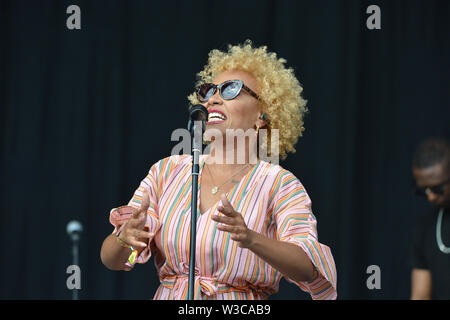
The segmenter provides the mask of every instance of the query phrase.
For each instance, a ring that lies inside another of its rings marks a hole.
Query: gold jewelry
[[[249,166],[249,164],[247,164],[241,168],[228,179],[223,183],[219,185],[215,185],[215,182],[213,176],[210,171],[209,166],[207,166],[208,170],[209,173],[213,182],[214,187],[211,189],[211,193],[214,194],[215,194],[219,191],[220,187],[221,187],[230,181],[236,175],[240,172],[245,168]]]
[[[137,254],[137,250],[132,246],[125,242],[120,239],[119,238],[117,234],[116,237],[116,238],[119,245],[123,247],[128,248],[132,251],[127,261],[130,265],[131,266],[133,266],[135,262]]]

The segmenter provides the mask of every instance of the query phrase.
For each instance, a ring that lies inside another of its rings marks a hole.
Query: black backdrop
[[[450,41],[450,2],[446,1],[178,1],[14,1],[0,1],[0,23],[1,215],[0,238],[1,248],[0,297],[4,299],[71,299],[71,293],[66,287],[66,267],[71,264],[70,242],[64,228],[71,219],[79,219],[84,225],[80,251],[81,299],[147,299],[153,297],[158,281],[152,261],[128,273],[108,271],[101,263],[99,255],[102,240],[113,230],[107,219],[111,208],[126,203],[153,163],[169,154],[176,143],[170,141],[171,132],[186,125],[187,94],[191,92],[197,72],[204,66],[209,50],[250,39],[287,59],[302,84],[310,111],[305,120],[306,133],[297,146],[297,152],[281,163],[302,181],[312,198],[320,240],[332,248],[338,271],[338,298],[343,299],[408,299],[410,290],[408,256],[412,218],[428,207],[424,201],[416,200],[411,193],[410,157],[417,143],[428,136],[449,136]],[[297,288],[284,281],[274,299],[310,299]],[[81,30],[68,30],[66,8],[73,3],[81,8]],[[381,30],[368,30],[366,8],[373,3],[381,8]],[[369,290],[366,285],[368,265],[378,265],[381,270],[381,289]]]

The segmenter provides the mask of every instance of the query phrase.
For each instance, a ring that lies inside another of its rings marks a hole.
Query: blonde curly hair
[[[208,61],[203,70],[197,74],[198,78],[196,86],[211,81],[223,72],[231,70],[241,70],[249,73],[257,80],[257,92],[261,100],[261,111],[268,115],[268,139],[270,140],[270,130],[279,129],[279,156],[284,160],[289,152],[295,153],[295,145],[304,130],[303,123],[304,114],[307,112],[306,101],[301,95],[303,88],[295,76],[293,70],[285,67],[286,60],[282,58],[277,58],[276,53],[267,52],[266,45],[255,49],[249,39],[242,44],[233,46],[228,44],[228,53],[215,49],[210,51]],[[199,104],[195,91],[187,97],[191,104]]]

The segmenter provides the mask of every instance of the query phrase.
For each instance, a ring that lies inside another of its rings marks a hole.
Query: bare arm
[[[138,251],[138,255],[142,252],[147,245],[148,239],[153,237],[152,233],[148,232],[148,228],[145,225],[149,203],[149,199],[148,195],[145,191],[144,194],[143,201],[140,208],[136,209],[129,207],[126,209],[132,209],[132,216],[125,224],[119,236],[119,239],[127,244],[133,246]],[[102,262],[106,267],[112,270],[130,270],[130,268],[125,265],[132,251],[130,248],[127,248],[120,245],[116,238],[116,234],[111,234],[104,240],[100,254]]]
[[[128,258],[131,253],[131,249],[123,247],[119,245],[116,239],[116,235],[111,233],[104,241],[101,250],[101,254],[100,252],[102,262],[108,269],[113,270],[126,270],[128,269],[125,264]]]
[[[312,263],[307,255],[301,248],[294,244],[282,241],[274,240],[258,233],[250,230],[248,249],[253,252],[276,269],[289,278],[295,281],[311,281],[313,277],[313,272],[314,268]]]
[[[213,215],[212,219],[217,222],[222,223],[218,228],[223,231],[231,232],[231,239],[238,242],[239,246],[250,250],[283,274],[285,276],[295,281],[310,281],[313,279],[314,269],[313,265],[309,258],[301,248],[294,244],[282,241],[271,239],[247,228],[244,220],[241,214],[235,211],[224,195],[222,195],[222,202],[223,206],[219,206],[218,210],[224,214],[224,216]]]
[[[413,269],[411,275],[411,300],[431,300],[432,296],[431,297],[432,287],[432,276],[430,271],[425,269]]]

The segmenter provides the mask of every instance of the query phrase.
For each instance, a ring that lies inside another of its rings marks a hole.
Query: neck
[[[250,164],[252,165],[258,162],[256,147],[256,142],[251,139],[246,139],[249,137],[244,137],[244,139],[238,138],[232,136],[222,141],[218,141],[214,140],[210,145],[210,152],[208,162],[209,165],[214,164],[219,164],[233,167],[237,165]]]

